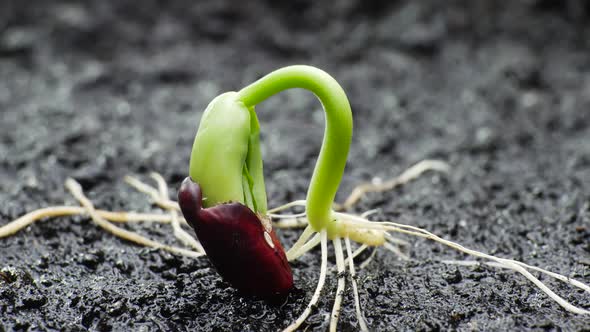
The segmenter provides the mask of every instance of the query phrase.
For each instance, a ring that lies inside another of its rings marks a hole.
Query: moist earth
[[[388,179],[424,158],[444,159],[453,167],[449,175],[430,173],[392,192],[367,195],[352,212],[378,209],[374,219],[389,219],[421,227],[466,246],[502,257],[510,257],[590,283],[590,5],[584,1],[309,1],[149,1],[112,0],[99,2],[39,1],[33,5],[18,1],[1,1],[0,10],[0,225],[35,209],[60,204],[78,205],[62,185],[68,176],[78,180],[99,209],[161,212],[147,198],[124,184],[122,178],[129,173],[149,181],[149,171],[159,171],[169,183],[171,197],[187,173],[191,146],[202,110],[219,93],[238,89],[276,68],[297,63],[315,65],[332,74],[346,90],[353,109],[355,130],[349,161],[338,197],[341,201],[356,184],[376,178]],[[223,282],[206,259],[191,259],[133,245],[102,231],[84,215],[41,221],[12,237],[0,239],[0,330],[119,330],[277,331],[289,325],[303,310],[316,286],[320,262],[319,249],[292,263],[296,287],[285,304],[278,306],[242,296]],[[404,238],[412,242],[408,262],[379,247],[373,262],[358,274],[361,303],[371,331],[483,330],[487,331],[544,330],[589,331],[590,319],[568,313],[518,274],[487,267],[445,266],[440,260],[468,258],[427,240]],[[321,107],[311,94],[298,90],[282,93],[259,105],[266,179],[270,207],[304,197],[325,126]],[[304,325],[307,330],[326,330],[335,292],[335,274],[330,274],[321,300]],[[590,295],[540,275],[557,293],[579,307],[590,308]],[[176,243],[169,226],[143,223],[125,227],[168,244]],[[358,330],[351,293],[346,291],[339,330]],[[278,234],[287,248],[296,240],[300,230],[280,230]]]

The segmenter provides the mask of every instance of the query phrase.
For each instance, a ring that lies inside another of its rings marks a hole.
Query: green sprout
[[[207,197],[203,205],[208,206],[231,201],[243,203],[256,212],[266,212],[266,200],[259,143],[259,126],[253,107],[273,95],[290,88],[302,88],[313,92],[321,102],[326,114],[326,130],[320,153],[312,176],[307,195],[306,211],[310,225],[317,232],[327,228],[330,239],[336,237],[341,231],[336,225],[332,210],[335,196],[342,178],[352,137],[352,114],[348,100],[342,88],[330,75],[316,68],[308,66],[290,66],[273,72],[238,92],[224,93],[212,101],[203,114],[193,147],[190,162],[190,177],[199,183]]]

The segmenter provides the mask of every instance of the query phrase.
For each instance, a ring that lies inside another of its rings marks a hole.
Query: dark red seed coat
[[[268,299],[279,300],[285,297],[293,286],[292,272],[289,265],[284,251],[274,231],[270,227],[270,222],[265,229],[260,217],[246,206],[239,203],[227,203],[208,208],[202,208],[202,192],[200,186],[187,177],[183,182],[178,194],[178,201],[185,218],[192,227],[205,250],[209,259],[222,277],[234,287],[244,294]]]

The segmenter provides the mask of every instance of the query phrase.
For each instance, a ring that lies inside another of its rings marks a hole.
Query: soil
[[[590,283],[590,6],[584,1],[323,1],[298,0],[282,4],[272,1],[141,1],[112,0],[95,2],[39,1],[33,6],[20,1],[0,2],[0,225],[39,207],[77,203],[62,186],[67,177],[77,178],[98,208],[113,210],[160,211],[146,197],[123,184],[122,177],[130,173],[148,180],[149,171],[160,171],[171,185],[171,196],[187,173],[190,149],[199,118],[209,101],[224,91],[237,90],[275,68],[296,63],[315,65],[332,74],[347,91],[354,113],[355,136],[339,200],[357,183],[375,178],[390,178],[425,157],[445,160],[453,166],[449,176],[432,173],[389,193],[368,195],[353,212],[379,208],[377,216],[419,226],[471,248],[516,259]],[[14,236],[0,240],[0,331],[27,330],[119,330],[278,331],[299,316],[316,286],[320,257],[317,249],[293,264],[296,288],[282,307],[241,296],[220,278],[206,259],[191,259],[133,245],[103,232],[85,216],[40,221]],[[543,330],[590,331],[590,318],[568,313],[518,274],[485,267],[458,267],[441,264],[440,260],[467,258],[428,241],[411,239],[411,261],[403,261],[381,248],[372,263],[359,274],[361,302],[371,331],[483,330],[488,331]],[[321,140],[324,122],[320,104],[306,91],[287,91],[258,106],[270,207],[304,197]],[[326,330],[337,281],[332,273],[319,304],[305,324],[307,330]],[[590,308],[590,295],[541,276],[559,294],[579,307]],[[164,225],[136,224],[127,228],[167,243],[175,243],[170,227]],[[351,293],[346,292],[339,330],[358,330]],[[300,231],[290,230],[278,232],[286,248],[294,242]]]

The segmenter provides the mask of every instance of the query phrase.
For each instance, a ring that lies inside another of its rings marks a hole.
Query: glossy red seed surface
[[[265,227],[260,217],[242,203],[227,203],[204,209],[202,207],[202,192],[200,186],[187,177],[183,182],[178,194],[178,201],[185,218],[192,227],[205,250],[209,259],[223,279],[244,294],[268,299],[279,300],[285,297],[293,287],[293,281],[292,272],[283,249],[274,231],[269,226]]]

